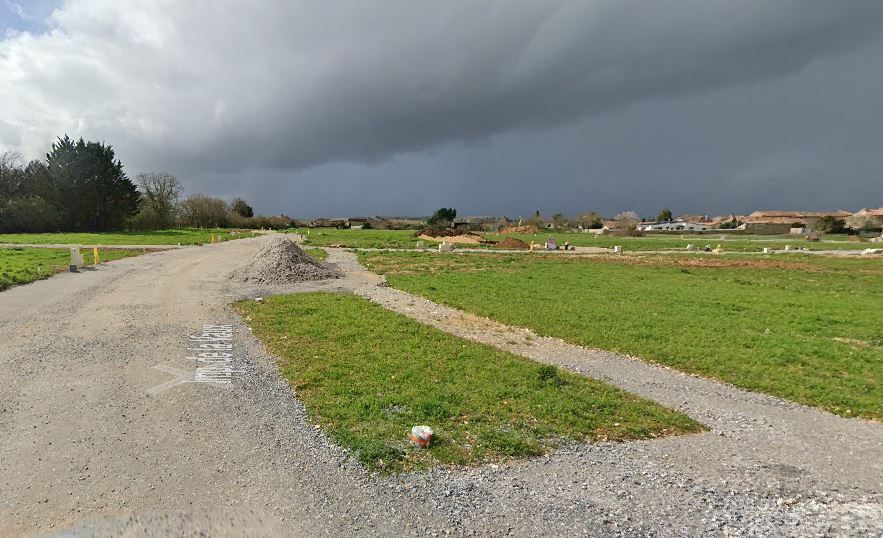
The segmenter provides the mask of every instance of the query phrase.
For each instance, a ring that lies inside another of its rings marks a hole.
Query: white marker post
[[[69,265],[70,272],[78,272],[79,268],[84,267],[84,262],[82,254],[80,251],[79,247],[70,247],[70,267]]]

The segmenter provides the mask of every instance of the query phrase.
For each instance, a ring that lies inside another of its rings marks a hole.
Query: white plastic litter
[[[412,428],[410,436],[412,442],[418,446],[425,448],[431,444],[434,434],[433,430],[429,426],[423,425],[417,425]]]

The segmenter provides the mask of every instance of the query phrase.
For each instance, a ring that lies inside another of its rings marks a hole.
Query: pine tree
[[[76,142],[66,135],[56,140],[47,156],[49,174],[55,186],[59,204],[63,208],[61,219],[62,229],[74,231],[105,231],[123,228],[129,218],[138,211],[139,194],[135,185],[124,173],[122,163],[115,159],[115,153],[111,146],[98,142],[88,142],[81,138]]]

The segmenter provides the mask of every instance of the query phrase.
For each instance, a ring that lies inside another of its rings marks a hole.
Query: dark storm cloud
[[[609,151],[597,157],[609,178],[631,173],[637,183],[665,172],[610,158],[625,147],[607,143],[593,123],[638,134],[660,118],[676,119],[654,104],[702,97],[782,80],[875,44],[883,19],[883,3],[873,0],[838,2],[824,0],[537,1],[362,2],[218,1],[120,3],[112,0],[70,0],[52,16],[52,34],[13,36],[0,44],[0,98],[9,105],[0,122],[0,145],[38,156],[57,133],[66,132],[112,141],[132,169],[166,169],[195,179],[192,187],[211,192],[252,191],[268,209],[285,210],[275,191],[288,188],[313,201],[312,212],[358,212],[389,207],[390,192],[408,192],[396,213],[423,193],[440,190],[431,182],[446,181],[450,192],[467,176],[495,187],[470,186],[472,196],[487,201],[500,184],[509,209],[532,206],[532,201],[510,199],[519,196],[518,179],[533,159],[555,167],[547,158],[562,146],[577,153],[598,153],[561,137],[575,132]],[[751,176],[801,174],[812,159],[794,152],[790,160],[753,150],[753,141],[726,140],[741,145],[756,163],[733,157],[730,169],[716,173],[750,184]],[[551,172],[546,190],[571,204],[581,184],[574,180],[601,166],[567,153]],[[671,142],[669,135],[642,149],[649,157]],[[655,163],[683,176],[684,162]],[[672,110],[691,115],[690,103],[679,102]],[[481,164],[488,174],[477,177],[475,163]],[[506,160],[525,164],[513,171]]]

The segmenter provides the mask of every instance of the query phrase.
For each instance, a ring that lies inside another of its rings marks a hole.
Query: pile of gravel
[[[328,264],[321,263],[310,256],[288,238],[276,237],[258,251],[252,261],[229,274],[230,279],[243,282],[273,285],[337,278],[343,275],[338,269]]]

